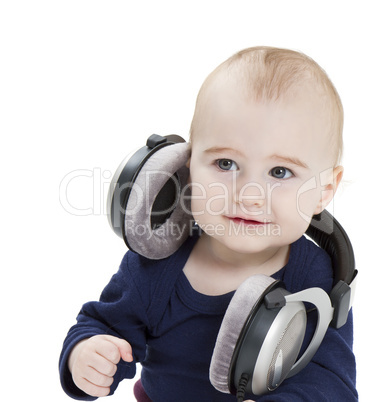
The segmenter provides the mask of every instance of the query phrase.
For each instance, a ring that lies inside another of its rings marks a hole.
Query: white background
[[[69,401],[59,386],[57,364],[62,342],[82,303],[99,297],[100,292],[117,268],[126,247],[108,226],[104,208],[109,178],[125,155],[142,145],[150,133],[187,135],[198,89],[206,75],[219,63],[241,48],[262,44],[301,50],[315,59],[328,73],[341,95],[345,108],[345,182],[335,200],[332,211],[348,232],[354,245],[360,277],[355,306],[355,349],[358,366],[358,388],[362,401],[387,400],[390,386],[390,300],[391,264],[389,256],[391,216],[390,156],[391,116],[391,38],[390,7],[387,1],[278,1],[94,1],[14,1],[2,1],[0,8],[1,252],[1,393],[7,392],[7,401]],[[60,201],[60,185],[75,169],[91,175],[72,180],[67,187],[68,204],[81,209],[92,208],[88,216],[73,215]],[[111,401],[132,400],[130,381],[124,381]]]

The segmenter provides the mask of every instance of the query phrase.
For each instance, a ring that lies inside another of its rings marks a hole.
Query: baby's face
[[[321,98],[310,87],[276,102],[272,101],[255,101],[247,99],[235,84],[226,84],[212,90],[192,139],[192,154],[190,165],[192,188],[192,211],[195,219],[205,232],[238,252],[255,252],[265,248],[290,244],[305,232],[313,215],[320,212],[320,201],[322,194],[322,185],[326,175],[330,174],[334,157],[331,151],[329,131],[329,113]]]

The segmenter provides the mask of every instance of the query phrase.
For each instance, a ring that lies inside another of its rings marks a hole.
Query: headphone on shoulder
[[[329,326],[339,328],[346,323],[353,300],[357,273],[352,245],[345,231],[329,212],[325,210],[313,218],[306,234],[330,255],[334,273],[333,290],[328,294],[320,288],[311,288],[292,294],[286,290],[283,283],[265,275],[255,275],[244,281],[236,291],[225,314],[217,338],[210,366],[210,381],[217,390],[225,393],[240,394],[245,392],[262,395],[274,390],[286,379],[298,373],[309,363],[319,347]],[[116,234],[122,237],[128,248],[139,254],[151,259],[167,258],[180,247],[189,235],[194,224],[190,208],[190,191],[188,185],[189,170],[186,165],[190,155],[190,146],[178,135],[161,136],[154,134],[149,137],[145,146],[126,158],[118,168],[112,180],[108,195],[107,207],[109,223]],[[313,304],[318,312],[318,324],[309,345],[302,355],[298,358],[306,330],[306,312],[304,301]]]

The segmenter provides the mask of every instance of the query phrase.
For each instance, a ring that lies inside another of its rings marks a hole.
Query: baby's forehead
[[[295,99],[295,97],[308,95],[315,99],[320,99],[325,102],[329,100],[333,101],[332,95],[324,85],[309,71],[304,71],[300,74],[295,75],[283,74],[271,76],[260,72],[249,72],[249,66],[239,66],[235,69],[222,69],[217,71],[206,81],[204,90],[206,94],[221,93],[226,93],[231,92],[233,96],[237,95],[246,97],[249,100],[260,101],[258,100],[277,101]]]
[[[326,95],[309,82],[304,82],[283,93],[277,98],[268,99],[265,95],[260,98],[250,91],[244,82],[224,79],[221,77],[208,89],[209,94],[195,124],[196,131],[203,132],[212,140],[214,131],[211,126],[211,122],[218,127],[224,128],[223,132],[231,131],[231,127],[240,127],[251,126],[257,128],[257,121],[262,119],[269,128],[270,136],[268,141],[270,145],[279,144],[282,130],[289,133],[304,145],[304,142],[310,143],[316,141],[324,146],[320,151],[322,157],[327,151],[335,154],[335,146],[328,146],[331,144],[333,127],[332,126],[331,112]],[[311,138],[304,137],[303,133],[309,133],[308,127],[313,127]],[[280,121],[290,122],[289,126],[281,125]],[[238,138],[240,145],[243,141],[241,134]],[[313,143],[314,155],[317,147]],[[256,145],[251,145],[255,149]]]

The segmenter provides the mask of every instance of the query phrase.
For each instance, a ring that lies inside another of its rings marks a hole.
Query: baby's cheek
[[[298,194],[296,202],[296,207],[298,215],[306,222],[309,223],[317,207],[318,203],[320,199],[319,195],[320,191],[317,189],[313,189],[305,192],[299,193]]]
[[[193,216],[197,221],[197,218],[201,216],[204,213],[205,209],[205,201],[204,201],[201,199],[196,198],[202,196],[192,196],[191,203],[191,211]]]

